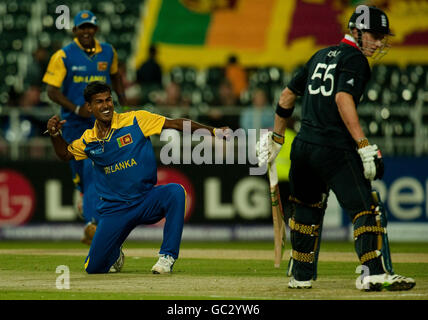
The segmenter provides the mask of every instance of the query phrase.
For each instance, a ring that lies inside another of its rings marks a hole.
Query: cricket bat
[[[386,211],[380,197],[380,193],[374,190],[372,192],[372,197],[375,203],[379,210],[379,214],[376,218],[377,225],[384,228],[385,232],[378,240],[378,247],[382,253],[381,258],[382,256],[382,263],[385,270],[390,274],[394,274],[394,272],[391,259],[391,255],[388,236],[386,231],[387,223]]]
[[[277,169],[274,161],[269,167],[268,174],[270,186],[270,194],[272,209],[273,226],[274,234],[274,267],[279,268],[283,256],[285,245],[286,237],[285,230],[284,215],[279,191]]]

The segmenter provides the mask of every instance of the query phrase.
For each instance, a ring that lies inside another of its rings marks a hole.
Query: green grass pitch
[[[396,273],[415,278],[417,283],[414,289],[404,292],[362,292],[355,289],[356,268],[359,264],[351,242],[322,242],[318,269],[318,279],[310,290],[292,290],[287,288],[288,278],[286,274],[290,245],[288,242],[280,269],[273,268],[273,242],[182,242],[180,256],[171,275],[154,275],[149,271],[156,260],[160,242],[124,242],[125,264],[121,273],[114,274],[88,275],[84,270],[83,263],[89,248],[78,242],[37,242],[5,241],[0,243],[0,300],[110,300],[152,300],[309,300],[392,300],[396,299],[421,300],[428,300],[428,247],[426,243],[391,243],[393,265]],[[58,277],[65,276],[63,272],[56,272],[58,266],[66,266],[69,271],[69,288],[60,288],[66,283]]]

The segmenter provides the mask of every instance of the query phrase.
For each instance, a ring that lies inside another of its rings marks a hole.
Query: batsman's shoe
[[[153,266],[151,270],[153,274],[160,274],[171,273],[175,262],[175,259],[171,256],[161,254],[163,255],[159,255],[159,259],[155,265]]]
[[[297,280],[293,277],[292,276],[288,284],[288,288],[295,289],[308,289],[312,288],[312,280],[302,281]]]
[[[413,288],[416,284],[415,279],[395,274],[391,275],[386,273],[378,275],[373,275],[365,276],[361,281],[361,276],[357,278],[356,285],[357,289],[361,290],[370,291],[380,291],[383,289],[390,291],[400,291],[409,290]]]
[[[116,261],[111,267],[109,271],[109,272],[114,273],[120,272],[124,264],[125,256],[122,250],[122,246],[120,249],[120,253],[119,257]]]

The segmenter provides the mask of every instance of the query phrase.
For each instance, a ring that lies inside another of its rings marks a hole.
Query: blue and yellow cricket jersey
[[[118,61],[116,52],[110,44],[105,43],[101,43],[95,40],[95,53],[89,57],[85,52],[76,37],[73,42],[56,52],[51,58],[48,65],[47,70],[43,78],[43,82],[61,89],[64,95],[73,103],[80,106],[85,103],[83,95],[84,90],[88,83],[94,81],[100,81],[111,84],[110,74],[115,74],[118,70]],[[95,120],[93,117],[89,118],[83,118],[78,116],[66,108],[61,108],[61,118],[67,120],[67,122],[64,127],[64,139],[70,142],[80,137],[85,130],[92,127]],[[72,128],[75,130],[67,130],[67,128]]]
[[[108,201],[128,202],[139,199],[157,183],[157,168],[155,155],[149,136],[156,134],[160,134],[165,121],[165,117],[145,111],[135,111],[124,113],[114,113],[110,130],[106,138],[102,139],[97,138],[98,131],[96,123],[92,129],[86,130],[80,139],[75,140],[68,146],[68,150],[73,154],[76,160],[91,159],[94,164],[96,188],[99,196]]]

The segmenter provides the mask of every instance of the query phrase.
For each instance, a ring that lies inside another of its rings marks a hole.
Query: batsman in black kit
[[[274,161],[283,143],[287,119],[292,114],[297,96],[303,96],[301,121],[301,128],[293,142],[291,152],[290,184],[291,194],[289,201],[294,212],[288,222],[291,233],[292,252],[289,268],[289,288],[311,288],[316,268],[322,222],[329,190],[334,192],[340,204],[349,215],[354,227],[355,250],[365,272],[356,281],[357,288],[365,291],[396,290],[408,290],[414,287],[415,283],[414,279],[394,274],[391,263],[386,232],[385,212],[379,200],[372,195],[371,181],[383,177],[383,163],[377,146],[370,144],[361,128],[356,109],[361,96],[370,78],[371,72],[367,57],[378,57],[386,53],[388,37],[392,35],[390,31],[388,18],[384,12],[377,8],[364,6],[368,14],[363,20],[357,9],[349,20],[349,32],[338,45],[319,50],[294,77],[281,94],[276,111],[274,129],[267,137],[268,142],[258,149],[259,165]]]

